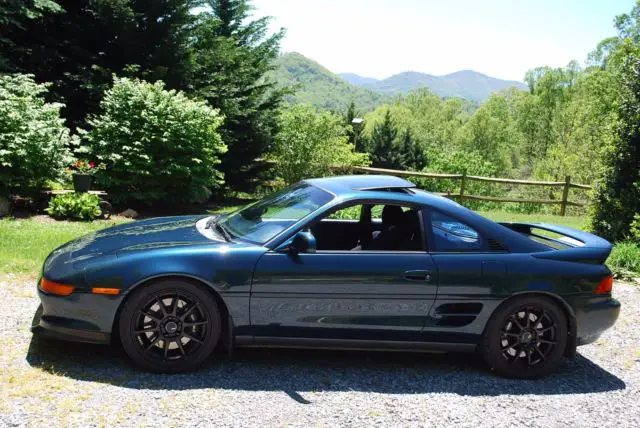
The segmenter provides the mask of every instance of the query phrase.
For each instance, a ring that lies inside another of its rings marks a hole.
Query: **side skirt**
[[[449,352],[476,352],[476,344],[464,343],[426,342],[392,341],[361,340],[355,339],[336,339],[314,338],[236,336],[235,345],[238,348],[285,348],[308,349],[345,350],[362,350],[385,351],[442,353]]]

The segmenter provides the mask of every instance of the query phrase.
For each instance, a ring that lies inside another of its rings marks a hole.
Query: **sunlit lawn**
[[[63,244],[82,235],[111,226],[117,223],[121,223],[126,220],[110,221],[105,220],[89,222],[49,221],[47,218],[37,217],[26,219],[14,219],[10,218],[0,219],[0,273],[34,273],[38,271],[47,255],[54,249]]]
[[[577,229],[586,229],[588,222],[588,216],[563,216],[543,214],[521,214],[498,211],[479,211],[479,214],[498,222],[513,222],[536,223],[545,223],[556,224],[571,227]]]

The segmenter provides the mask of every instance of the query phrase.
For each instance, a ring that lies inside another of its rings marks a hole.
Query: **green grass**
[[[0,219],[0,273],[37,273],[47,255],[55,248],[71,240],[88,233],[114,225],[117,222],[111,221],[77,222],[63,221],[47,221],[41,217],[26,219]]]
[[[479,211],[478,213],[494,221],[501,222],[514,222],[537,223],[546,223],[562,225],[578,229],[586,230],[588,223],[588,217],[584,216],[563,216],[543,214],[521,214],[497,211]]]
[[[620,278],[629,279],[635,277],[640,277],[640,245],[632,242],[623,242],[615,245],[614,249],[607,261],[607,264],[614,273],[616,277]]]

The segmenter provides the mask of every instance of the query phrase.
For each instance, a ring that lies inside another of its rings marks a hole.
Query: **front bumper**
[[[603,332],[613,326],[618,318],[621,305],[619,301],[612,298],[604,300],[590,302],[576,309],[577,341],[577,346],[589,344],[597,340]]]
[[[38,295],[42,303],[38,309],[34,318],[31,329],[33,333],[57,339],[64,340],[100,344],[109,344],[111,340],[111,333],[116,313],[122,299],[122,296],[111,296],[82,293],[75,293],[69,296],[57,296],[45,293],[38,289]]]

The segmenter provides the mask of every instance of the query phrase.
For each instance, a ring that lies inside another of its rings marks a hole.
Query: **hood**
[[[89,234],[68,243],[53,251],[45,263],[45,269],[59,260],[66,264],[73,263],[75,267],[82,262],[96,257],[114,254],[122,250],[140,250],[169,247],[209,244],[219,242],[201,234],[196,227],[196,221],[208,217],[201,216],[188,216],[155,218],[133,222],[113,227]]]

